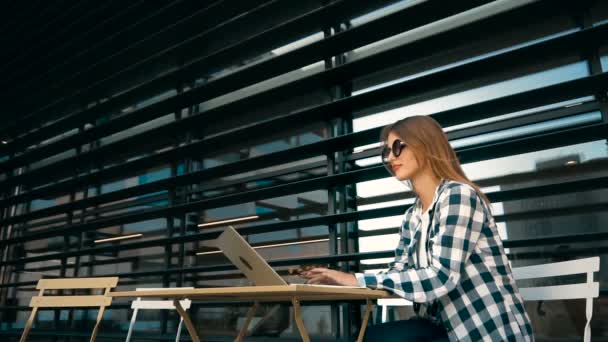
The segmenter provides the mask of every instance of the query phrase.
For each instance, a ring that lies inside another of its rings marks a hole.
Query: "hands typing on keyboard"
[[[320,284],[331,285],[354,286],[359,286],[358,282],[354,274],[342,272],[331,268],[327,265],[306,265],[296,268],[290,268],[288,271],[290,275],[298,275],[303,278],[307,279],[306,284]]]

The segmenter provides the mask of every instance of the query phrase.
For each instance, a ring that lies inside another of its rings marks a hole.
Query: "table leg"
[[[31,314],[27,322],[26,323],[24,330],[20,339],[20,342],[26,342],[27,337],[32,327],[36,314],[38,310],[38,307],[33,307]]]
[[[271,309],[257,322],[255,326],[253,326],[250,333],[254,333],[260,329],[267,320],[277,314],[281,306],[280,304],[275,304],[272,309]]]
[[[310,342],[310,339],[307,332],[301,317],[300,304],[299,298],[295,297],[292,298],[292,303],[294,311],[294,318],[303,341],[306,342]]]
[[[105,310],[105,306],[101,306],[98,313],[97,320],[92,333],[90,340],[90,342],[95,342],[98,332],[101,320],[102,320],[103,314]]]
[[[181,305],[180,301],[177,299],[173,301],[175,307],[178,313],[182,318],[184,322],[191,337],[192,341],[196,342],[200,342],[200,340],[195,328],[189,316],[186,311],[185,311]]]
[[[360,332],[358,337],[357,342],[362,342],[370,315],[372,308],[372,303],[370,299],[367,299],[366,312],[365,310],[364,318],[361,325]]]
[[[247,333],[248,327],[253,317],[259,306],[259,302],[255,302],[254,304],[249,310],[247,314],[246,319],[242,328],[241,329],[239,334],[235,340],[235,342],[241,342],[246,333]]]

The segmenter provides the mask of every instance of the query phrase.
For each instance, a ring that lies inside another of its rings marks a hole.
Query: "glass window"
[[[473,104],[534,89],[588,76],[587,62],[577,62],[560,67],[515,78],[494,84],[413,104],[398,108],[353,119],[353,128],[355,132],[386,125],[408,116],[417,115],[426,115]],[[369,90],[361,90],[364,92]]]
[[[352,19],[350,22],[352,26],[359,26],[369,22],[388,15],[399,11],[410,6],[414,5],[417,1],[409,0],[402,0],[382,8]]]
[[[589,10],[592,20],[595,26],[605,24],[608,22],[608,4],[604,1],[597,1],[593,3],[593,7]]]
[[[454,149],[485,143],[535,134],[571,127],[581,126],[582,125],[601,121],[602,117],[600,111],[591,113],[576,115],[529,125],[488,133],[470,137],[455,140],[451,141],[451,144]]]
[[[476,22],[520,6],[518,3],[503,4],[485,5],[483,10],[478,9],[474,9],[451,16],[395,35],[358,48],[354,49],[351,55],[354,60],[362,58],[423,39]],[[544,22],[539,21],[535,29],[538,38],[524,43],[520,43],[508,48],[501,49],[496,49],[492,52],[478,57],[479,58],[530,44],[570,32],[575,29],[564,31],[557,33],[546,31],[549,29],[554,30],[556,29]],[[509,37],[506,36],[494,37],[493,42],[503,44],[520,35],[525,36],[531,36],[531,31],[529,27],[519,28],[509,31]],[[386,12],[395,12],[415,4],[415,1],[404,1],[393,5],[391,10]],[[571,23],[565,24],[564,18],[555,19],[563,31],[564,25],[571,25]],[[470,61],[466,59],[458,62],[458,64]],[[489,45],[488,40],[484,43]]]

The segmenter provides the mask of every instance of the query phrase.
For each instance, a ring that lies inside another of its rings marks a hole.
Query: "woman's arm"
[[[403,271],[409,268],[408,259],[408,254],[406,249],[409,245],[411,241],[411,233],[409,225],[413,211],[414,206],[411,206],[406,212],[403,219],[400,230],[400,239],[397,247],[395,250],[395,260],[389,263],[389,267],[387,272],[398,272]],[[363,273],[355,273],[356,278],[359,286],[366,287],[365,274]]]
[[[313,268],[300,274],[303,277],[308,279],[307,283],[314,284],[328,284],[335,285],[358,286],[365,287],[364,274],[360,273],[351,274],[325,268],[324,267]],[[408,268],[408,257],[406,249],[411,240],[411,233],[408,224],[411,218],[413,206],[405,212],[400,230],[400,239],[397,247],[395,251],[395,259],[389,265],[389,272],[394,271],[402,271]]]
[[[429,242],[432,257],[428,267],[421,269],[406,268],[402,270],[395,269],[373,275],[364,275],[363,279],[367,287],[389,290],[406,299],[417,302],[430,302],[449,293],[458,283],[465,264],[474,248],[476,243],[479,238],[485,217],[481,200],[473,188],[460,184],[455,186],[450,186],[439,204],[439,231]]]
[[[409,222],[411,218],[413,211],[413,205],[405,214],[400,229],[400,239],[397,247],[395,251],[395,260],[389,264],[389,272],[394,270],[399,271],[404,270],[408,268],[408,255],[406,249],[409,245],[411,241],[411,232],[409,226]]]

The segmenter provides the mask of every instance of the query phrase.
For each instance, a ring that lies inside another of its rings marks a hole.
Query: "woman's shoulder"
[[[445,184],[442,194],[443,197],[439,199],[441,207],[447,210],[454,210],[454,212],[459,212],[463,206],[470,208],[475,214],[480,216],[479,221],[484,217],[489,221],[491,225],[495,225],[490,204],[485,201],[478,191],[478,190],[469,184],[452,180],[447,180]]]
[[[448,179],[447,178],[444,182],[444,189],[454,190],[463,191],[475,191],[475,189],[470,185],[466,183],[454,180]]]
[[[478,200],[479,196],[476,189],[469,184],[462,182],[454,180],[446,180],[443,185],[443,188],[441,194],[441,198],[442,196],[444,200],[448,197],[458,197],[465,196],[474,200]]]

